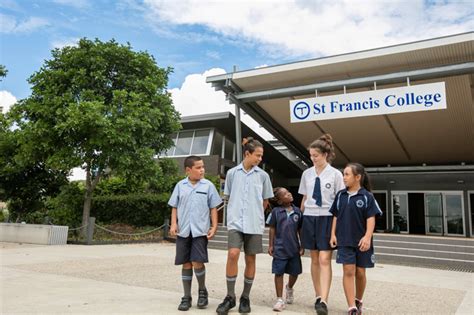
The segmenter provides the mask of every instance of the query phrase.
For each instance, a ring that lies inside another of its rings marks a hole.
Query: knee
[[[204,266],[205,265],[201,262],[192,262],[192,265],[194,269],[202,269]]]
[[[355,268],[344,268],[343,273],[344,277],[348,277],[352,278],[355,277],[355,273],[356,273],[354,269]]]
[[[365,269],[363,268],[357,268],[356,271],[356,277],[359,279],[365,279]]]
[[[331,265],[331,261],[330,257],[321,257],[320,255],[319,260],[319,264],[323,267],[327,267]]]
[[[232,262],[236,262],[238,261],[240,252],[239,251],[235,251],[231,250],[228,253],[228,260]]]
[[[191,262],[187,262],[182,265],[182,269],[192,269],[193,265]]]

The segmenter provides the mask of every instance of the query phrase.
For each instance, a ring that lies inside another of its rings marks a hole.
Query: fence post
[[[164,220],[163,235],[163,239],[166,240],[168,238],[169,234],[169,218],[167,218]]]
[[[86,243],[87,245],[91,245],[92,244],[94,231],[95,225],[95,217],[90,217],[89,220],[87,227],[87,238]]]

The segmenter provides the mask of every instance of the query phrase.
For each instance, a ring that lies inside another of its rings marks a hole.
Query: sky
[[[148,52],[154,56],[159,67],[173,67],[168,86],[175,106],[183,116],[234,110],[226,101],[224,94],[205,83],[206,76],[231,72],[234,66],[241,70],[357,51],[466,32],[474,30],[474,1],[427,1],[415,0],[401,1],[337,0],[333,1],[311,0],[239,0],[139,0],[0,0],[0,63],[8,68],[8,75],[0,83],[0,105],[7,110],[15,101],[30,96],[30,88],[27,79],[42,66],[45,60],[50,59],[52,49],[75,44],[79,38],[99,39],[103,41],[114,39],[121,43],[130,43],[134,50]],[[242,120],[267,139],[272,137],[248,117],[244,115]]]

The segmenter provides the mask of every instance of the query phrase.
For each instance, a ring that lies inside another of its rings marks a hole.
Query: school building
[[[207,82],[225,93],[229,101],[237,109],[242,109],[272,134],[284,146],[308,165],[312,165],[306,147],[325,132],[333,136],[337,157],[332,165],[342,169],[348,161],[357,161],[367,167],[372,181],[373,191],[385,215],[377,220],[377,231],[424,235],[470,237],[474,236],[474,32],[297,62],[228,73],[207,78]],[[237,143],[250,132],[240,124],[239,110],[232,125]],[[273,167],[273,172],[281,172],[283,176],[292,163],[287,160],[284,165],[278,164]],[[235,146],[236,158],[241,156],[240,146]],[[297,177],[289,173],[288,178],[293,178]]]

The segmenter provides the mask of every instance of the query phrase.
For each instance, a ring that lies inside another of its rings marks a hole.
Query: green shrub
[[[59,195],[53,198],[49,198],[46,203],[47,210],[47,215],[49,216],[52,223],[56,225],[66,225],[72,228],[80,227],[82,220],[82,214],[84,195],[84,185],[79,182],[72,182],[67,185],[63,186]]]
[[[104,224],[123,223],[135,226],[159,226],[163,224],[165,218],[169,217],[170,210],[167,203],[171,194],[167,193],[158,194],[140,193],[132,193],[134,194],[105,196],[98,196],[93,198],[91,210],[91,216],[96,217],[96,221]]]

